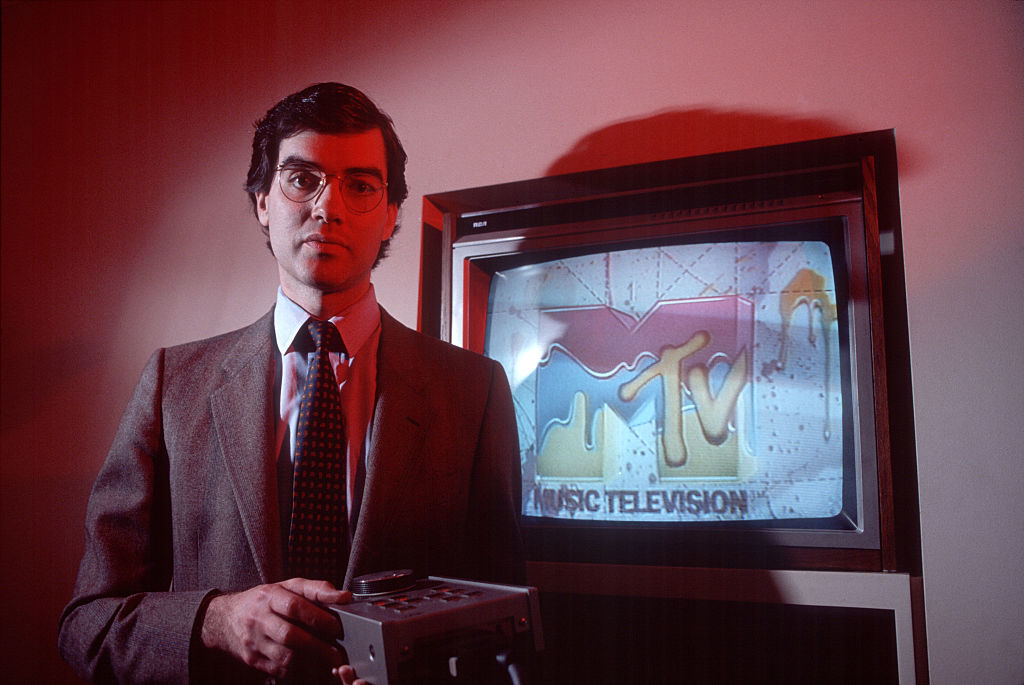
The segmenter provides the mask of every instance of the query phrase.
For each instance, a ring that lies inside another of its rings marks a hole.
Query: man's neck
[[[326,320],[342,313],[363,297],[369,289],[371,283],[367,281],[357,287],[336,292],[325,292],[312,288],[299,288],[298,292],[282,283],[281,287],[285,295],[316,319]]]

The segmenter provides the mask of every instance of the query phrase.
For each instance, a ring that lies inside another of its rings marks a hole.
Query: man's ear
[[[382,238],[382,241],[390,239],[395,230],[396,226],[398,207],[392,204],[387,204],[387,227]]]
[[[269,228],[269,212],[267,206],[267,193],[261,192],[255,192],[255,201],[256,213],[259,223],[266,228]]]

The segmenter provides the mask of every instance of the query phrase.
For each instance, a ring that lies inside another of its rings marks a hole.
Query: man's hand
[[[218,596],[209,603],[202,626],[201,639],[206,647],[227,652],[237,659],[265,673],[280,678],[299,668],[304,671],[312,667],[327,674],[343,665],[345,660],[333,642],[340,634],[340,625],[336,617],[320,605],[348,603],[352,594],[336,589],[330,582],[293,578],[279,583],[258,586],[243,592]]]

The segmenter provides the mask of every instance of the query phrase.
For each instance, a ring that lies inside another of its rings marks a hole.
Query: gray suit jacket
[[[148,362],[94,486],[86,515],[86,543],[73,598],[61,617],[59,643],[62,655],[82,677],[101,682],[180,682],[204,680],[218,670],[201,659],[197,643],[201,612],[215,592],[235,591],[284,579],[275,451],[275,357],[272,311],[249,327],[210,339],[160,350]],[[506,375],[497,363],[408,329],[382,311],[376,403],[366,464],[366,479],[346,577],[395,568],[414,568],[420,573],[511,582],[522,580],[522,550],[517,526],[521,486],[514,413]]]

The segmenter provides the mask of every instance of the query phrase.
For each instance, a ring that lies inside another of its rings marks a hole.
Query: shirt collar
[[[344,311],[330,319],[338,329],[349,356],[355,356],[371,335],[380,326],[380,312],[372,283],[365,294]],[[274,314],[274,327],[277,347],[283,356],[288,352],[300,330],[311,317],[304,309],[287,297],[279,286]]]

